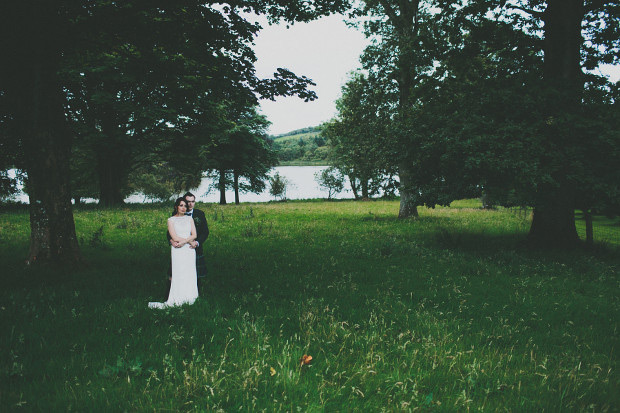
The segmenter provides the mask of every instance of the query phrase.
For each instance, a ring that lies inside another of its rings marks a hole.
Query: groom
[[[196,249],[196,266],[198,281],[206,276],[206,266],[204,256],[203,245],[207,238],[208,238],[209,232],[207,221],[203,211],[194,208],[195,204],[195,196],[188,191],[184,196],[187,206],[187,210],[185,214],[193,218],[197,233],[197,238],[190,243],[190,247]],[[168,232],[168,239],[171,245],[176,248],[178,247],[178,243],[171,240],[170,234]]]

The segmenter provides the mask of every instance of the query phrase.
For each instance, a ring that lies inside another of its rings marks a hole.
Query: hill
[[[320,126],[308,127],[299,129],[291,131],[286,133],[273,136],[272,139],[275,141],[289,140],[295,137],[300,137],[304,138],[307,137],[311,137],[315,135],[320,134],[322,127]]]
[[[328,164],[328,156],[329,150],[326,139],[321,134],[321,126],[309,127],[296,130],[283,134],[269,137],[274,142],[274,147],[278,155],[280,165],[324,165]]]

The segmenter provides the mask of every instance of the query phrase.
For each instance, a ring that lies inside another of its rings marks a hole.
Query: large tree
[[[234,129],[230,133],[230,140],[235,148],[232,160],[233,189],[235,194],[235,205],[240,203],[239,192],[246,192],[261,193],[265,188],[265,182],[269,179],[268,173],[277,163],[277,156],[271,145],[271,141],[268,140],[266,130],[269,124],[266,118],[256,112],[256,108],[251,108],[239,117]]]
[[[616,100],[613,96],[614,86],[590,72],[601,64],[618,63],[620,40],[620,5],[614,1],[572,0],[564,2],[556,0],[469,0],[401,1],[376,0],[363,2],[362,12],[372,15],[365,23],[366,34],[376,37],[362,57],[363,67],[373,75],[391,80],[383,89],[389,92],[396,87],[399,96],[384,95],[397,110],[391,134],[401,149],[398,162],[405,198],[412,205],[446,204],[457,197],[483,192],[505,205],[521,204],[535,207],[529,239],[532,243],[553,245],[572,244],[577,240],[573,209],[596,204],[613,205],[617,203],[606,194],[616,194],[613,165],[618,162],[617,117],[612,115]]]
[[[74,61],[66,70],[70,74],[79,72],[72,90],[72,104],[78,125],[87,125],[79,140],[88,142],[96,154],[95,163],[100,191],[99,200],[102,205],[119,205],[127,195],[129,176],[145,165],[160,162],[158,153],[172,149],[166,143],[170,137],[195,121],[208,119],[204,112],[205,100],[213,102],[231,98],[246,102],[255,102],[257,97],[268,98],[279,95],[297,94],[309,100],[315,96],[305,88],[311,82],[280,68],[273,79],[257,79],[254,72],[255,55],[249,45],[260,27],[242,18],[235,7],[223,12],[220,8],[198,3],[170,2],[149,6],[139,3],[107,3],[90,10],[82,20],[84,24],[103,28],[98,31],[83,31],[91,34],[91,43],[101,45],[89,54]],[[126,30],[127,25],[132,25],[136,29]]]
[[[551,183],[541,187],[541,196],[536,201],[529,238],[532,242],[556,245],[570,243],[578,240],[574,216],[578,184],[574,179],[571,159],[574,151],[580,151],[580,139],[585,138],[571,133],[572,126],[583,116],[584,88],[587,78],[582,69],[592,69],[603,63],[618,63],[620,47],[620,5],[615,1],[593,0],[561,0],[532,1],[514,3],[514,8],[530,15],[532,24],[542,25],[544,58],[543,75],[547,89],[545,114],[548,120],[548,127],[544,134],[546,141],[546,163],[560,164],[550,170]]]
[[[211,62],[200,60],[211,50],[232,62],[220,74],[223,81],[230,75],[246,74],[241,82],[247,85],[246,90],[268,97],[280,94],[297,94],[307,98],[313,96],[306,91],[308,80],[294,76],[290,71],[280,70],[272,80],[264,81],[255,76],[253,66],[255,59],[250,51],[251,41],[260,27],[242,18],[240,11],[267,14],[271,20],[308,21],[325,14],[342,10],[344,2],[318,1],[251,0],[228,3],[179,0],[156,3],[144,0],[121,3],[101,1],[59,1],[27,0],[18,2],[3,2],[0,11],[2,44],[0,52],[5,61],[0,86],[0,98],[3,108],[9,111],[2,119],[3,131],[0,136],[13,142],[14,154],[21,157],[15,163],[27,173],[31,223],[31,246],[29,260],[76,261],[80,257],[72,214],[69,169],[73,132],[67,117],[70,106],[82,97],[70,87],[80,83],[75,79],[87,73],[91,66],[93,56],[141,53],[154,54],[161,53],[161,60],[173,61],[182,60],[183,69],[170,74],[179,85],[174,89],[186,93],[195,79],[205,73],[199,69]],[[87,96],[89,103],[101,103],[102,115],[97,129],[108,135],[125,120],[115,119],[114,109]],[[92,90],[105,90],[112,98],[115,93],[106,80],[96,79]],[[238,37],[245,41],[242,49],[229,47]],[[154,70],[154,76],[166,76],[166,72]],[[153,93],[154,89],[148,87],[141,92]],[[159,36],[162,32],[170,34],[170,38]],[[110,122],[110,128],[104,127],[102,122]],[[129,131],[140,130],[134,124]],[[162,83],[168,85],[172,83],[163,78]],[[135,20],[130,16],[146,16]]]
[[[227,204],[225,192],[228,189],[233,189],[235,196],[235,203],[240,204],[239,192],[250,192],[259,193],[263,191],[268,177],[267,173],[277,164],[277,157],[267,137],[266,130],[269,124],[266,118],[258,112],[256,106],[244,107],[237,103],[229,105],[226,111],[228,122],[221,122],[222,129],[214,133],[214,140],[208,145],[200,147],[202,168],[207,170],[209,175],[217,180],[215,187],[220,193],[220,204]]]
[[[324,125],[323,133],[329,140],[331,148],[331,163],[349,178],[355,198],[367,199],[380,190],[386,177],[391,175],[398,169],[393,166],[393,162],[398,152],[398,144],[391,139],[388,126],[395,114],[392,106],[384,94],[384,89],[377,79],[373,79],[363,74],[355,73],[349,81],[342,87],[342,94],[336,104],[338,112],[336,117]]]
[[[72,132],[65,116],[65,94],[62,81],[58,75],[63,65],[63,57],[70,45],[71,33],[68,27],[68,16],[72,12],[66,5],[45,1],[26,1],[22,2],[3,2],[0,11],[3,20],[0,34],[3,40],[0,53],[4,58],[0,87],[3,110],[7,111],[2,124],[3,129],[2,138],[10,142],[15,158],[15,166],[26,171],[30,206],[31,242],[28,262],[51,260],[77,261],[80,257],[72,213],[69,171],[69,161],[71,150]]]
[[[352,15],[368,17],[363,24],[365,34],[373,39],[373,43],[367,48],[362,57],[362,62],[365,69],[392,81],[383,83],[390,89],[395,86],[397,99],[396,115],[391,121],[391,135],[398,143],[399,149],[395,158],[398,165],[400,202],[399,218],[415,217],[418,215],[415,194],[418,190],[415,186],[410,154],[417,149],[408,144],[407,138],[403,133],[406,116],[414,101],[414,91],[419,82],[432,70],[434,47],[430,45],[429,26],[431,15],[429,11],[430,2],[422,0],[364,0]]]
[[[456,197],[483,189],[500,204],[534,206],[534,214],[529,239],[532,243],[557,246],[574,244],[577,239],[574,217],[574,209],[617,192],[613,185],[614,166],[618,161],[617,118],[613,116],[613,86],[600,77],[588,72],[600,64],[618,62],[618,6],[609,2],[498,2],[473,2],[451,3],[439,15],[449,46],[441,57],[436,75],[418,89],[420,103],[411,109],[407,129],[416,140],[416,177],[420,191],[417,197],[426,204],[448,203]],[[604,204],[612,205],[616,202],[609,199]]]

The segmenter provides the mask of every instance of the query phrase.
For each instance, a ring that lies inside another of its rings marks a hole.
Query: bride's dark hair
[[[187,206],[187,203],[184,197],[180,197],[178,198],[177,198],[174,204],[174,209],[172,213],[172,216],[174,216],[177,214],[178,210],[178,206],[179,206],[181,202],[185,202]]]

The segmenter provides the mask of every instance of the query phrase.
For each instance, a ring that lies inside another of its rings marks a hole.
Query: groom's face
[[[188,212],[194,209],[195,203],[195,197],[191,196],[193,197],[187,197],[185,198],[187,205],[187,210]]]

